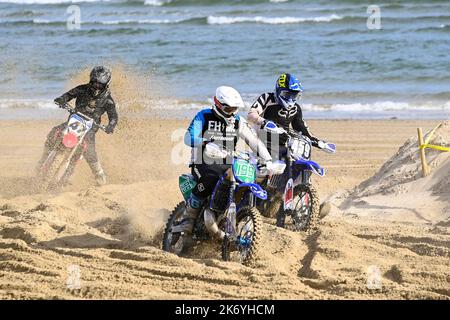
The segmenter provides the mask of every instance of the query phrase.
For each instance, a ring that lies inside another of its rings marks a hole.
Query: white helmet
[[[225,86],[221,86],[216,89],[216,93],[214,97],[214,102],[213,111],[220,117],[226,120],[230,118],[234,118],[238,112],[239,108],[244,107],[244,103],[238,91],[231,87]]]

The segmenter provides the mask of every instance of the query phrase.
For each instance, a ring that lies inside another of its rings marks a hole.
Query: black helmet
[[[103,87],[106,87],[109,83],[111,79],[111,72],[107,67],[103,66],[97,66],[92,69],[92,70],[90,74],[90,83],[103,85]]]

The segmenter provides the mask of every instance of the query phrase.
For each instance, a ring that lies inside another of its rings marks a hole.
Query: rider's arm
[[[57,104],[61,105],[66,103],[79,96],[85,89],[84,90],[84,85],[80,85],[70,90],[62,95],[58,97],[54,100]]]
[[[312,135],[310,131],[308,126],[304,120],[302,115],[302,111],[300,105],[297,105],[298,112],[297,113],[294,118],[292,122],[292,127],[295,131],[299,132],[305,136],[306,136],[311,139],[313,146],[317,146],[319,139]]]
[[[263,114],[267,100],[267,93],[265,93],[258,97],[258,98],[252,105],[249,111],[248,116],[248,121],[253,124],[260,126],[263,124],[265,119],[260,115]]]
[[[202,131],[205,120],[202,112],[198,112],[190,124],[184,137],[184,142],[187,146],[194,147],[201,145],[203,142]]]
[[[108,119],[109,123],[108,126],[111,130],[112,131],[114,129],[118,122],[118,116],[115,103],[111,96],[109,96],[105,102]]]
[[[249,126],[246,120],[241,117],[239,127],[239,135],[255,153],[266,161],[271,161],[272,157],[264,144],[254,133]]]

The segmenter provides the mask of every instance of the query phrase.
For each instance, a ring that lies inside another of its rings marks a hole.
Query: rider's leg
[[[181,225],[180,223],[181,230],[187,233],[192,233],[195,221],[196,220],[201,209],[205,201],[205,199],[199,197],[193,193],[192,193],[190,197],[187,201],[186,204],[186,208],[182,218]]]
[[[277,191],[283,193],[287,182],[289,178],[289,173],[287,165],[284,171],[281,176],[281,179],[278,180]],[[278,159],[283,161],[287,163],[287,148],[284,146],[279,146],[278,149]]]
[[[43,152],[41,157],[36,167],[36,170],[38,173],[44,163],[48,157],[59,137],[60,139],[61,135],[61,134],[65,127],[66,123],[62,123],[62,124],[56,126],[52,128],[50,132],[48,133],[44,146]]]
[[[90,167],[92,172],[95,176],[96,181],[98,185],[102,185],[106,184],[106,176],[104,171],[98,159],[97,153],[95,147],[95,131],[91,131],[86,134],[85,141],[87,143],[87,147],[85,153],[85,158]]]
[[[183,216],[182,227],[184,232],[191,233],[193,229],[194,223],[205,201],[213,191],[215,186],[221,175],[225,172],[228,167],[213,165],[200,164],[192,166],[192,172],[197,182],[197,184],[192,193],[190,199],[188,199],[186,206],[186,210]]]

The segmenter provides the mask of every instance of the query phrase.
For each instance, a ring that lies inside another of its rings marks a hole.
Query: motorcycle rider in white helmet
[[[216,93],[214,97],[214,105],[209,109],[205,109],[197,113],[190,125],[185,135],[184,140],[185,144],[192,147],[192,155],[190,167],[192,168],[192,173],[196,180],[197,184],[186,204],[186,209],[180,226],[182,231],[191,234],[193,229],[194,223],[207,197],[211,195],[217,182],[220,178],[232,165],[232,157],[227,157],[224,159],[212,159],[205,154],[205,146],[209,143],[214,143],[220,146],[234,151],[239,138],[243,138],[252,150],[260,157],[266,161],[266,166],[269,171],[272,164],[271,160],[271,156],[265,146],[254,133],[245,119],[237,114],[240,108],[244,107],[244,103],[238,91],[231,87],[225,86],[221,86],[216,89]],[[205,210],[211,210],[209,207]]]

